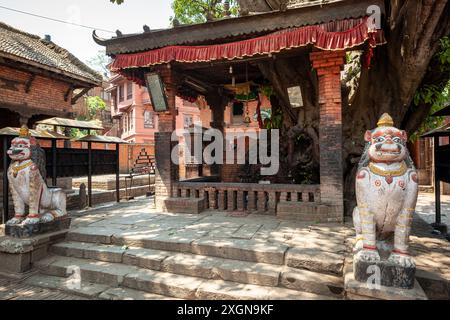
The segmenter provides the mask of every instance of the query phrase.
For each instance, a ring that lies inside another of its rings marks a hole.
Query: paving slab
[[[333,276],[314,272],[306,270],[301,270],[289,267],[285,267],[281,274],[280,282],[283,287],[290,289],[330,296],[339,297],[343,298],[344,284],[342,277]]]
[[[23,283],[34,286],[58,290],[64,292],[81,296],[88,298],[97,298],[99,294],[103,292],[109,288],[109,286],[100,284],[85,282],[84,281],[76,284],[70,279],[52,276],[44,275],[34,275],[26,279],[25,279]]]
[[[262,228],[262,225],[258,224],[245,224],[239,228],[234,234],[233,232],[232,238],[237,239],[245,239],[249,240],[253,238],[256,233]]]
[[[99,298],[105,300],[121,301],[132,300],[142,301],[145,300],[179,300],[174,298],[145,292],[126,288],[111,288],[99,294]]]
[[[123,231],[123,230],[116,228],[91,227],[90,227],[80,227],[82,228],[71,229],[67,236],[67,240],[72,241],[82,242],[97,243],[108,244],[112,244],[112,237],[115,233],[119,233]]]
[[[290,248],[286,255],[286,264],[287,266],[299,269],[304,269],[316,272],[325,273],[329,273],[338,275],[342,275],[344,261],[344,257],[343,255],[317,250],[310,250],[299,248]]]
[[[133,289],[140,290],[161,295],[184,299],[193,299],[198,288],[203,282],[205,280],[187,276],[176,275],[168,273],[157,272],[148,270],[140,270],[138,272],[126,275],[123,282],[123,286]]]
[[[220,239],[215,239],[205,238],[192,242],[192,252],[196,254],[219,257],[223,258],[230,259],[254,262],[268,263],[278,265],[284,264],[284,257],[285,253],[288,249],[289,246],[277,244],[269,244],[262,241],[231,239],[222,240]]]
[[[251,284],[274,287],[279,285],[279,280],[282,267],[274,265],[241,261],[220,259],[222,260],[215,266],[213,271],[221,280],[230,281],[241,283]]]
[[[166,258],[172,254],[172,253],[157,250],[138,248],[128,248],[125,253],[123,257],[123,262],[124,264],[136,266],[142,268],[158,271],[162,269],[162,263]]]

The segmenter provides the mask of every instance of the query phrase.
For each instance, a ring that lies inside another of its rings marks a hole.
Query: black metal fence
[[[89,172],[89,149],[57,149],[56,156],[56,175],[58,178],[63,177],[81,177],[88,176]],[[99,175],[112,174],[116,173],[117,158],[116,150],[98,150],[92,149],[92,175]],[[51,160],[53,156],[52,149],[50,148],[44,148],[46,155],[47,162],[46,163],[47,175],[48,179],[53,177],[53,164]]]

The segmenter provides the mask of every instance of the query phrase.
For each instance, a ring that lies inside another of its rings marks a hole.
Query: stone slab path
[[[354,231],[350,221],[342,225],[334,224],[310,224],[279,220],[271,216],[250,215],[245,217],[233,217],[228,213],[214,211],[197,215],[175,214],[163,214],[152,209],[152,200],[142,199],[125,203],[105,205],[92,210],[71,212],[73,219],[72,228],[65,241],[52,247],[50,256],[35,265],[40,273],[20,282],[5,284],[0,283],[0,299],[35,297],[62,299],[74,297],[115,300],[144,299],[301,299],[308,300],[345,298],[343,282],[346,266],[352,262],[348,258],[354,238]],[[415,219],[412,240],[412,250],[417,260],[419,281],[430,298],[442,299],[450,298],[450,243],[431,234],[430,226],[418,217],[425,213],[419,209]],[[79,270],[82,280],[78,287],[73,288],[70,276],[75,268]]]
[[[27,284],[25,280],[13,280],[5,278],[0,277],[0,300],[88,300],[84,298],[77,295],[73,295],[62,292],[59,290],[46,289],[41,287]]]

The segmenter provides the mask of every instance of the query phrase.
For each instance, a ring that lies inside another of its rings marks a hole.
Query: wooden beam
[[[90,88],[85,88],[83,89],[82,89],[80,93],[79,93],[73,97],[72,98],[71,103],[72,105],[76,103],[78,100],[79,99],[83,96],[88,92],[89,92]]]
[[[69,98],[69,97],[73,91],[74,89],[73,85],[70,85],[65,94],[64,95],[64,101],[66,101],[67,102]]]
[[[26,82],[25,87],[25,92],[28,93],[30,92],[31,86],[36,77],[36,75],[35,74],[31,74],[29,80]]]

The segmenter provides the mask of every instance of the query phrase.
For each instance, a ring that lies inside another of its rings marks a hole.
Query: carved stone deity
[[[36,139],[32,137],[27,127],[23,126],[20,131],[20,135],[12,141],[8,154],[12,161],[8,171],[8,178],[11,192],[14,204],[15,216],[6,223],[7,227],[16,226],[25,226],[51,222],[66,216],[66,195],[61,189],[55,188],[49,188],[46,183],[45,156],[44,152],[37,143]],[[25,212],[27,205],[29,209],[28,216]]]
[[[366,281],[369,274],[367,268],[374,265],[380,267],[381,285],[412,289],[414,285],[415,263],[408,251],[410,232],[418,195],[418,176],[412,160],[407,149],[407,132],[395,128],[392,118],[388,114],[384,114],[379,121],[376,129],[366,132],[365,139],[367,144],[359,166],[356,181],[356,188],[357,206],[354,211],[353,217],[357,235],[357,240],[355,248],[354,267],[355,279],[359,281]]]

